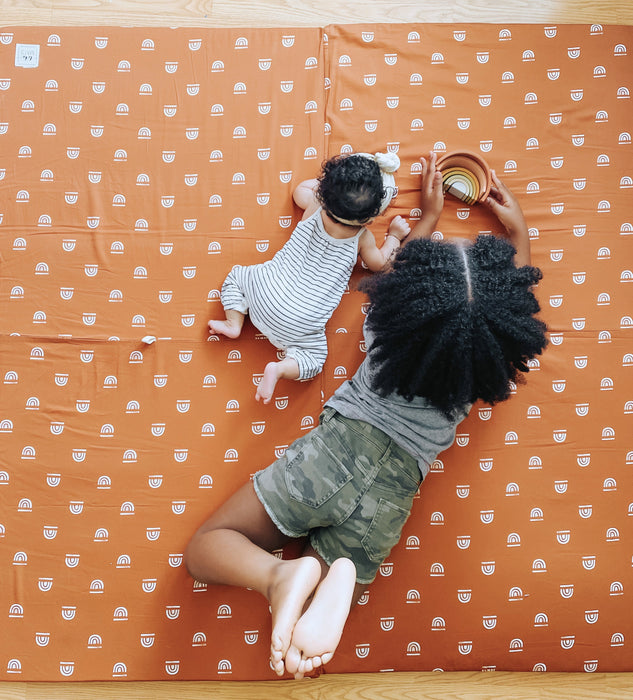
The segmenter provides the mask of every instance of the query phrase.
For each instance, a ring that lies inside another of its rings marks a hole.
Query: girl
[[[303,217],[282,249],[268,262],[250,266],[234,265],[222,286],[221,297],[226,319],[209,321],[209,332],[236,339],[240,334],[247,313],[252,322],[285,355],[279,362],[268,362],[256,392],[256,399],[269,404],[279,378],[304,380],[312,378],[320,372],[327,356],[325,326],[341,299],[359,255],[367,267],[373,271],[381,269],[400,245],[400,241],[409,233],[410,227],[402,217],[395,217],[380,250],[376,245],[373,234],[366,228],[388,205],[396,191],[393,173],[400,165],[396,154],[358,154],[332,158],[324,164],[320,178],[299,183],[293,194],[294,202],[304,210]]]
[[[433,153],[428,163],[422,158],[422,216],[388,270],[362,280],[370,305],[364,329],[369,353],[352,379],[342,384],[325,405],[318,426],[292,444],[280,459],[256,475],[209,518],[194,535],[185,554],[188,571],[198,581],[254,588],[269,600],[272,616],[271,665],[280,676],[286,670],[298,678],[332,659],[348,615],[398,540],[414,497],[436,455],[453,443],[457,426],[478,398],[492,405],[509,397],[511,386],[528,367],[527,362],[546,347],[545,325],[535,317],[540,307],[530,288],[542,278],[539,269],[530,266],[529,234],[518,202],[493,171],[494,186],[487,203],[507,231],[509,241],[491,235],[478,237],[474,243],[433,241],[429,239],[443,207],[442,184]],[[294,538],[306,536],[308,541],[301,557],[283,561],[270,553]]]

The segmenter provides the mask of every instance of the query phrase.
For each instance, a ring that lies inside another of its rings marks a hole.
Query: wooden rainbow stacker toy
[[[486,162],[477,154],[465,151],[447,153],[438,160],[437,167],[442,174],[444,191],[449,193],[465,203],[469,205],[484,201],[489,194],[491,183],[491,176],[490,169]]]

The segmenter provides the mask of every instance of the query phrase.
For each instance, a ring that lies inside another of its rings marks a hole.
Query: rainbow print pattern
[[[400,540],[353,611],[327,674],[393,671],[633,671],[633,429],[633,265],[632,158],[633,27],[604,25],[368,24],[302,28],[1,27],[0,32],[0,567],[0,681],[276,680],[268,662],[271,625],[268,602],[255,591],[195,583],[186,571],[183,554],[191,533],[233,492],[317,423],[323,400],[354,373],[367,348],[361,331],[368,297],[355,290],[366,271],[359,266],[327,327],[329,354],[323,372],[311,382],[281,382],[270,406],[253,399],[262,366],[277,357],[275,348],[248,323],[237,341],[209,337],[206,321],[220,313],[220,285],[233,265],[264,262],[283,246],[300,215],[291,198],[296,183],[317,176],[324,158],[353,151],[398,153],[397,196],[370,229],[382,241],[392,217],[420,220],[420,158],[435,150],[453,190],[482,202],[487,185],[474,166],[448,160],[455,153],[482,156],[518,198],[528,223],[533,263],[544,271],[536,292],[551,341],[511,400],[493,407],[476,404],[460,427],[454,445],[433,461]],[[446,196],[435,239],[502,233],[489,208]]]

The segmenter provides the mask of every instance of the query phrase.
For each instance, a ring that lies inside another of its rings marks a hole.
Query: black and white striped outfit
[[[249,315],[253,324],[278,348],[297,361],[299,366],[299,379],[310,379],[320,372],[327,356],[327,342],[325,334],[325,325],[338,305],[346,289],[358,255],[358,244],[362,229],[352,237],[344,239],[333,238],[324,230],[321,207],[312,216],[298,223],[289,240],[270,261],[250,266],[234,266],[223,283],[220,298],[225,309],[233,309]]]

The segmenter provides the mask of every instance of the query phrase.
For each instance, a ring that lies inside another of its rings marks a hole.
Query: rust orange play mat
[[[416,220],[420,155],[464,148],[481,154],[518,195],[530,227],[533,261],[545,273],[538,292],[551,343],[509,402],[492,408],[475,405],[452,447],[434,462],[400,542],[351,616],[329,673],[404,670],[632,671],[633,513],[633,144],[633,30],[618,26],[397,24],[274,29],[4,27],[0,32],[0,663],[4,680],[62,680],[269,679],[267,602],[253,591],[193,584],[181,557],[191,533],[226,497],[316,422],[323,400],[357,368],[363,353],[361,330],[365,297],[354,289],[364,271],[359,267],[328,327],[329,357],[323,373],[311,382],[280,382],[270,406],[254,401],[255,384],[276,350],[248,324],[238,341],[207,336],[207,319],[219,315],[219,287],[232,264],[263,262],[284,244],[300,215],[290,196],[297,182],[317,175],[324,158],[337,153],[391,151],[399,154],[398,197],[372,228],[380,243],[392,215]],[[471,236],[499,227],[487,210],[448,199],[435,236]]]

